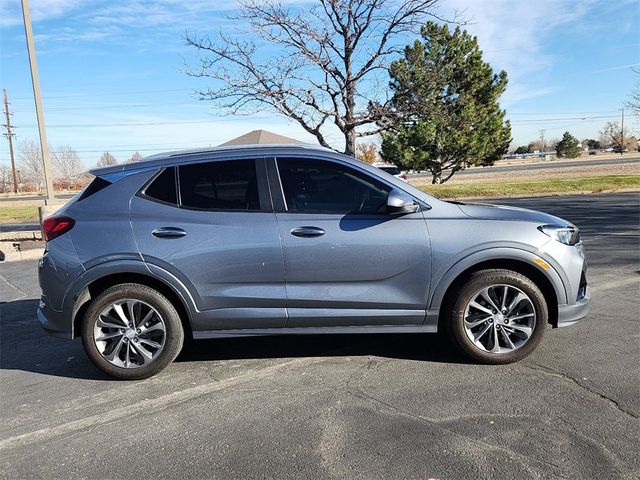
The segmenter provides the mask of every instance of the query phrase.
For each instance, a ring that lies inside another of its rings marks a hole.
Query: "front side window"
[[[179,186],[182,207],[209,210],[260,210],[255,160],[235,160],[193,164],[179,167]]]
[[[388,194],[391,188],[377,179],[350,167],[329,161],[308,159],[291,159],[284,158],[276,160],[288,212],[314,212],[346,214],[351,213],[374,214],[386,212],[386,203]]]

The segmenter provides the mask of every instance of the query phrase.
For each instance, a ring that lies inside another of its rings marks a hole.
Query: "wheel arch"
[[[434,291],[432,299],[432,304],[435,308],[439,308],[439,320],[442,321],[444,314],[450,306],[452,299],[452,294],[460,283],[466,280],[471,273],[487,269],[505,269],[517,272],[531,279],[541,291],[548,305],[549,323],[556,326],[558,316],[558,306],[566,300],[566,293],[561,279],[552,267],[545,270],[533,261],[535,255],[531,254],[531,258],[511,256],[502,256],[474,261],[463,261],[458,263],[445,274]]]
[[[178,312],[184,330],[185,338],[192,338],[192,312],[182,292],[166,280],[157,276],[150,274],[146,268],[140,269],[142,262],[136,262],[141,264],[133,268],[104,271],[97,275],[92,275],[86,281],[81,291],[72,297],[73,301],[72,311],[73,339],[81,334],[81,325],[83,316],[90,304],[91,300],[110,287],[122,283],[138,283],[157,290],[171,302]]]

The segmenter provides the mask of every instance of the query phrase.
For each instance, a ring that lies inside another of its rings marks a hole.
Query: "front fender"
[[[544,275],[550,282],[554,289],[559,304],[566,303],[567,295],[564,282],[561,273],[562,271],[553,259],[548,257],[539,251],[533,252],[511,247],[499,247],[495,248],[488,248],[469,254],[451,265],[439,279],[434,279],[435,286],[432,290],[432,295],[430,301],[430,308],[439,308],[446,292],[449,287],[458,276],[466,270],[482,262],[500,260],[510,260],[521,261],[529,265],[534,267]],[[550,265],[550,269],[544,269],[534,261],[537,258],[541,258]]]

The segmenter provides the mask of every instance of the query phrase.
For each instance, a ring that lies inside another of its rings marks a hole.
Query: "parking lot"
[[[593,301],[590,317],[573,327],[547,331],[541,346],[521,363],[504,366],[470,365],[436,335],[318,336],[226,339],[198,342],[160,375],[142,382],[112,381],[89,364],[79,340],[72,342],[46,336],[34,316],[39,294],[34,260],[0,264],[0,478],[330,478],[474,479],[479,478],[640,478],[640,328],[640,193],[619,194],[503,200],[499,203],[533,208],[561,216],[581,226],[588,259]]]

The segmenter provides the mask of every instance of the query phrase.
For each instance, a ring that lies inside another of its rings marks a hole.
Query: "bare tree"
[[[138,152],[137,151],[132,154],[132,155],[127,161],[126,159],[126,163],[133,163],[141,161],[143,159],[142,155]]]
[[[620,148],[625,146],[629,142],[625,141],[623,146],[623,135],[626,141],[629,139],[629,135],[627,129],[624,130],[624,136],[623,134],[620,123],[616,121],[610,121],[605,124],[603,129],[600,133],[601,143],[607,146],[615,148]]]
[[[9,192],[13,190],[13,180],[12,176],[11,169],[8,165],[0,165],[0,192],[5,193]]]
[[[53,163],[56,173],[57,179],[70,186],[76,183],[84,170],[84,166],[74,149],[67,145],[65,146],[61,146],[54,150],[52,150],[53,156]]]
[[[21,172],[21,178],[24,183],[27,183],[32,185],[39,189],[44,185],[44,171],[40,145],[36,142],[32,140],[23,140],[18,147],[18,153]]]
[[[389,102],[376,93],[380,85],[386,87],[388,65],[392,56],[400,52],[407,34],[418,30],[427,17],[436,17],[435,10],[438,0],[319,0],[310,8],[285,7],[278,0],[239,0],[239,13],[230,20],[250,26],[252,34],[238,30],[229,34],[221,32],[213,39],[206,35],[186,35],[186,42],[200,53],[198,67],[189,69],[188,75],[214,80],[216,87],[198,92],[202,99],[212,100],[225,113],[246,114],[269,108],[296,121],[322,145],[331,148],[326,136],[328,128],[336,128],[344,137],[344,154],[355,155],[356,139],[378,133],[384,129],[377,123],[385,118]],[[280,55],[265,55],[260,47],[279,51]]]
[[[118,164],[116,157],[115,157],[107,151],[101,155],[101,156],[97,163],[97,167],[102,167],[107,166],[114,165]]]

